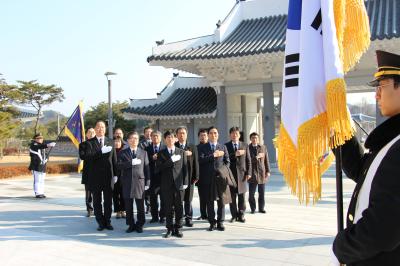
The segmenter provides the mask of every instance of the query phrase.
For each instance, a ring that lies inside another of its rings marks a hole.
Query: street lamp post
[[[111,84],[111,80],[109,77],[109,76],[114,75],[116,75],[116,73],[110,72],[106,72],[105,75],[107,79],[108,83],[108,122],[108,136],[111,140],[113,137],[113,120],[112,107],[112,103]]]

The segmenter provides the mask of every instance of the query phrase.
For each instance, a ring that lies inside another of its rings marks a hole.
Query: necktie
[[[186,148],[185,147],[185,145],[181,144],[180,147],[182,149]]]
[[[215,149],[215,145],[213,144],[211,144],[211,149],[214,153]]]
[[[132,150],[132,159],[135,159],[136,158],[136,154],[135,150]]]
[[[154,153],[158,153],[158,147],[156,146],[154,146]]]
[[[173,154],[173,150],[171,148],[170,153],[171,157]]]
[[[234,147],[235,153],[238,149],[237,144],[235,142]]]
[[[103,139],[101,138],[99,139],[100,145],[101,149],[103,146]]]

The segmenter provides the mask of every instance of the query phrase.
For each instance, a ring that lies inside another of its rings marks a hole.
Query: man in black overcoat
[[[98,226],[97,230],[101,231],[105,229],[114,230],[111,224],[112,204],[112,182],[115,183],[117,179],[114,173],[117,173],[117,159],[113,141],[104,136],[106,128],[104,121],[98,121],[95,128],[96,136],[91,139],[87,140],[87,144],[85,146],[84,161],[88,162],[88,183],[87,181],[88,188],[93,194],[93,202],[94,212]],[[104,199],[103,205],[102,207],[102,202]]]
[[[365,143],[366,152],[354,137],[342,145],[343,163],[343,169],[348,177],[356,181],[356,186],[352,196],[347,215],[347,228],[337,234],[333,244],[334,259],[337,259],[340,263],[352,266],[360,265],[367,266],[371,265],[378,266],[400,266],[400,136],[400,56],[382,51],[377,51],[378,70],[375,74],[375,80],[369,84],[376,87],[376,99],[382,115],[389,118],[373,130],[368,137]]]
[[[203,193],[203,198],[207,200],[207,213],[210,226],[208,230],[211,231],[215,230],[215,225],[218,231],[225,231],[224,223],[225,217],[225,207],[223,199],[223,195],[218,195],[216,187],[216,182],[218,175],[217,170],[224,165],[229,166],[230,162],[229,159],[229,155],[225,145],[218,143],[218,139],[219,135],[216,127],[210,127],[208,130],[208,143],[200,145],[198,148],[200,173],[199,184],[202,188],[200,193]],[[217,200],[217,219],[215,219],[214,201]]]
[[[199,173],[198,154],[196,146],[187,142],[187,128],[182,126],[177,128],[176,132],[178,141],[175,144],[175,146],[184,150],[186,154],[187,158],[187,165],[188,179],[189,183],[188,187],[185,191],[184,200],[184,209],[185,225],[192,228],[193,224],[192,220],[193,218],[193,212],[192,203],[195,183],[199,180]]]

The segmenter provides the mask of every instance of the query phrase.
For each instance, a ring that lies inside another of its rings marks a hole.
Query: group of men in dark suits
[[[127,144],[117,153],[111,141],[105,137],[105,124],[102,120],[96,123],[95,131],[96,135],[82,144],[80,150],[80,157],[85,161],[85,172],[87,188],[93,195],[93,205],[99,232],[104,229],[113,230],[111,223],[112,188],[117,181],[121,184],[126,214],[127,233],[135,231],[141,234],[145,221],[145,202],[149,201],[151,216],[150,223],[166,223],[167,232],[163,235],[166,239],[171,236],[183,237],[181,229],[183,224],[188,227],[193,227],[193,212],[192,203],[195,186],[198,186],[200,202],[200,219],[209,220],[209,231],[217,230],[224,231],[225,205],[230,203],[231,221],[245,222],[244,214],[246,209],[245,196],[247,189],[247,183],[250,182],[250,193],[249,200],[252,213],[256,212],[254,194],[258,184],[259,194],[259,212],[264,213],[264,184],[270,173],[266,148],[258,143],[258,133],[252,133],[252,143],[248,145],[240,141],[240,130],[237,126],[230,129],[230,141],[224,144],[220,144],[218,129],[214,127],[199,131],[199,145],[188,143],[188,132],[186,127],[180,127],[173,131],[166,131],[161,137],[161,132],[145,128],[145,140],[139,141],[139,134],[135,132],[127,133]],[[137,218],[135,222],[133,207],[134,202],[137,209]],[[217,214],[214,208],[214,201],[217,201]]]

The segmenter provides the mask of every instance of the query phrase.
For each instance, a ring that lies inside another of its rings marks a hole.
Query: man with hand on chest
[[[150,171],[150,186],[149,190],[150,198],[150,205],[152,220],[151,218],[150,223],[154,223],[158,222],[163,223],[165,220],[164,206],[161,196],[160,184],[161,180],[161,174],[159,170],[156,166],[156,163],[158,156],[159,151],[165,148],[165,145],[161,144],[161,140],[162,136],[160,131],[153,131],[151,134],[152,144],[146,147],[146,149],[149,161]],[[160,196],[160,205],[158,199]]]
[[[230,187],[232,202],[230,205],[231,218],[230,222],[238,221],[244,223],[245,221],[244,215],[246,208],[245,198],[245,194],[247,191],[247,181],[251,176],[251,160],[248,145],[240,141],[240,131],[239,127],[232,127],[229,131],[231,141],[227,142],[225,145],[229,154],[230,162],[230,168],[237,184],[237,188]]]
[[[198,159],[197,146],[187,143],[187,128],[182,126],[177,128],[176,131],[178,140],[175,144],[175,146],[184,150],[187,157],[187,161],[188,183],[189,181],[188,187],[185,191],[184,200],[184,207],[185,225],[189,227],[193,227],[192,217],[193,219],[193,212],[192,203],[195,183],[199,180],[199,170]]]
[[[126,224],[130,227],[125,231],[128,233],[135,231],[139,233],[143,233],[143,226],[145,222],[144,196],[145,192],[150,187],[150,173],[148,156],[146,151],[138,147],[139,141],[139,134],[136,132],[131,132],[127,134],[127,139],[129,147],[121,151],[118,156],[118,168],[121,172],[121,176],[122,190],[125,204],[126,214]],[[133,207],[134,200],[137,208],[137,222],[135,223]]]
[[[105,137],[105,132],[106,126],[104,121],[97,121],[95,128],[96,136],[91,139],[87,140],[87,145],[85,146],[84,157],[83,159],[88,163],[88,188],[93,194],[93,202],[94,212],[98,226],[97,230],[101,231],[105,229],[113,230],[113,226],[111,225],[112,203],[112,186],[116,183],[117,179],[116,175],[117,171],[116,165],[117,163],[116,152],[112,145],[114,145],[113,141]],[[102,200],[105,200],[102,207]],[[104,214],[103,212],[103,208],[104,206]]]
[[[187,157],[185,151],[175,146],[175,135],[173,131],[168,131],[164,133],[164,140],[167,147],[160,151],[157,161],[157,166],[161,173],[161,194],[163,202],[164,202],[166,218],[166,225],[167,231],[163,238],[168,238],[172,235],[180,238],[184,237],[180,230],[182,226],[183,208],[182,202],[184,197],[184,191],[188,186]],[[173,223],[173,210],[175,215],[175,223]]]

